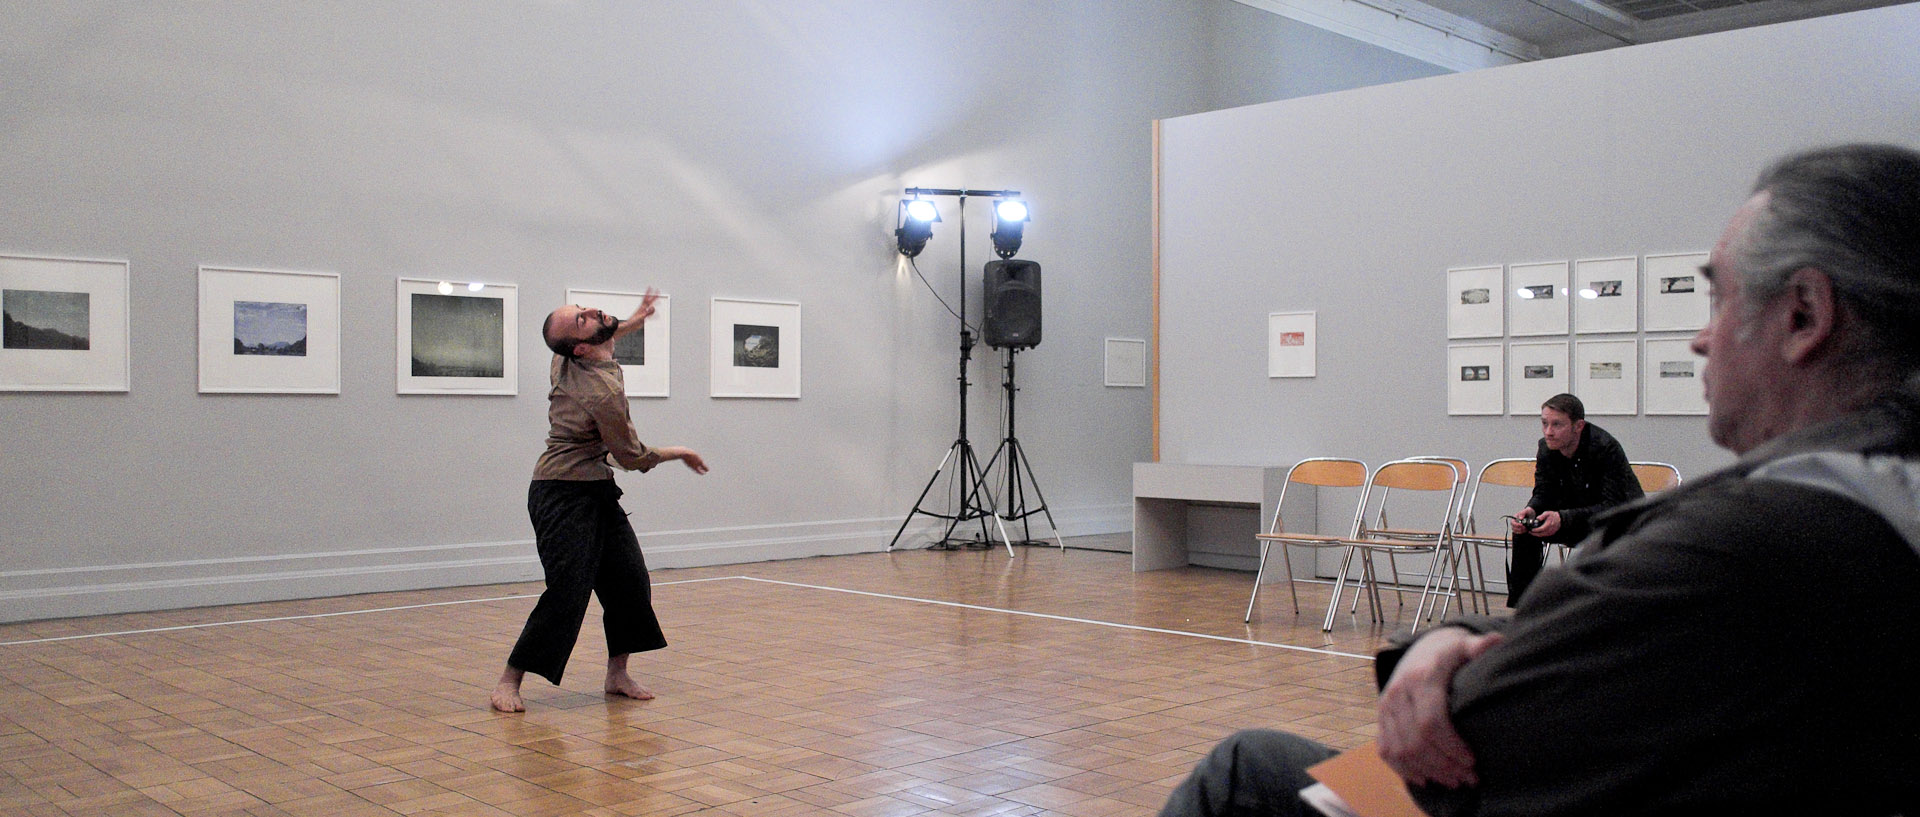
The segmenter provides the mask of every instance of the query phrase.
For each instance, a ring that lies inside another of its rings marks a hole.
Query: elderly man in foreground
[[[1381,654],[1380,749],[1430,815],[1920,814],[1920,398],[1920,152],[1892,146],[1852,145],[1793,155],[1765,171],[1718,241],[1703,272],[1712,281],[1713,317],[1692,343],[1705,357],[1712,441],[1741,455],[1736,464],[1657,498],[1604,513],[1566,567],[1542,574],[1511,619],[1465,619]],[[1301,770],[1335,752],[1312,741],[1278,732],[1250,730],[1224,741],[1173,794],[1162,815],[1312,814],[1296,793],[1313,782]]]

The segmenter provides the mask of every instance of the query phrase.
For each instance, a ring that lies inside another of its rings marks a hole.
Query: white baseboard
[[[543,577],[531,539],[515,540],[10,571],[0,571],[0,622],[8,622],[444,587],[535,581]],[[788,524],[642,532],[641,543],[650,568],[683,568],[884,551],[902,525],[903,516]],[[1064,537],[1129,530],[1130,517],[1105,506],[1055,513]],[[945,521],[920,515],[908,521],[896,548],[922,549],[945,530]],[[1030,521],[1034,536],[1051,535],[1042,516]]]

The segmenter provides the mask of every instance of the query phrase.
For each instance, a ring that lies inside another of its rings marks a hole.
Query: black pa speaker
[[[1041,339],[1041,266],[1036,262],[1025,260],[996,260],[986,264],[984,288],[985,310],[984,334],[987,345],[996,348],[1026,349],[1037,346]]]

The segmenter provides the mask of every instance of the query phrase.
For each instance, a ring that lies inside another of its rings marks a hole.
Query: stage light
[[[923,199],[907,199],[900,203],[897,228],[895,232],[898,250],[902,254],[910,258],[917,256],[923,250],[933,231],[933,224],[941,220],[937,207],[930,201]]]
[[[1030,220],[1030,213],[1025,203],[1017,199],[1003,199],[996,202],[993,208],[995,224],[990,236],[997,255],[1003,259],[1010,259],[1018,250],[1023,239],[1024,224]]]

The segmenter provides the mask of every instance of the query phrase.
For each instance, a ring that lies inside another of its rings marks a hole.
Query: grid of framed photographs
[[[1710,314],[1706,281],[1699,272],[1707,253],[1670,253],[1447,269],[1448,407],[1449,415],[1531,414],[1544,399],[1565,390],[1581,397],[1591,415],[1705,414],[1706,408],[1698,377],[1704,362],[1690,351],[1688,334],[1704,327]]]

